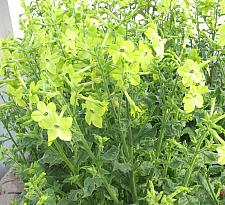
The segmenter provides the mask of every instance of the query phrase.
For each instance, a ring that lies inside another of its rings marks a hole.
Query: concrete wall
[[[3,38],[8,36],[12,31],[12,26],[9,10],[8,4],[7,0],[0,0],[0,38]],[[13,0],[15,1],[17,0]]]
[[[23,33],[20,29],[19,31],[19,15],[23,13],[23,9],[20,4],[20,0],[8,0],[9,11],[11,19],[12,28],[14,36],[19,38],[22,37],[23,37]],[[27,0],[24,2],[29,3],[29,1]],[[0,0],[1,1],[3,0]]]
[[[23,37],[23,33],[20,29],[19,31],[19,15],[23,13],[23,9],[20,4],[20,0],[0,0],[0,38],[5,38],[11,34],[12,34],[16,37],[19,38]],[[3,176],[8,169],[9,168],[5,167],[0,161],[0,178]],[[4,132],[4,130],[2,125],[0,122],[0,134]],[[24,1],[28,4],[30,4],[31,0],[26,0]],[[6,143],[5,146],[10,146],[10,143]],[[0,100],[0,105],[2,102],[0,98]],[[1,52],[0,50],[0,54],[1,56]],[[0,92],[2,91],[0,88]]]
[[[0,0],[0,38],[5,38],[10,34],[12,33],[12,25],[9,10],[8,4],[7,0]],[[0,161],[0,179],[3,176],[8,169],[8,167],[5,167]],[[0,122],[0,133],[4,132],[2,124]],[[4,146],[8,146],[11,144],[7,144]],[[0,105],[2,102],[0,98],[0,100]],[[0,92],[2,91],[1,89]]]

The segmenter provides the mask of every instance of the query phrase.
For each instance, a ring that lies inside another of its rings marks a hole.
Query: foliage
[[[0,95],[3,101],[0,107],[1,121],[6,130],[1,136],[1,145],[6,141],[12,141],[13,145],[8,149],[1,146],[1,157],[6,163],[13,164],[16,173],[25,182],[25,189],[19,200],[12,204],[46,205],[63,204],[100,204],[136,204],[149,205],[224,204],[225,164],[225,118],[224,109],[225,93],[224,52],[225,40],[225,23],[220,23],[225,11],[225,0],[206,0],[186,1],[164,0],[157,1],[127,0],[90,0],[59,0],[55,1],[45,0],[34,0],[28,5],[22,0],[24,12],[20,19],[20,26],[25,36],[19,40],[12,37],[1,41],[2,54],[0,72],[1,76],[0,87],[5,90]]]

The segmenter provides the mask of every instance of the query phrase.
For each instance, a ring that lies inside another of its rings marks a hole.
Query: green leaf
[[[87,197],[91,196],[93,192],[95,189],[95,180],[93,178],[87,177],[84,181],[84,186],[83,190],[84,194],[83,196],[84,198]]]
[[[110,148],[110,149],[105,152],[101,157],[103,160],[110,161],[114,161],[117,157],[119,153],[119,148],[114,145]]]
[[[115,161],[114,164],[113,171],[119,170],[120,171],[124,173],[125,174],[131,171],[131,165],[128,163],[120,163],[117,161]]]
[[[54,165],[60,164],[62,161],[62,160],[58,153],[51,150],[46,150],[46,151],[43,156],[40,160],[41,162],[45,164],[49,164],[49,168],[50,167]]]

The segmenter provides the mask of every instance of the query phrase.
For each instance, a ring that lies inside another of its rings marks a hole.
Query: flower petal
[[[48,129],[48,142],[52,142],[53,141],[58,137],[57,134],[57,129]]]
[[[194,98],[194,102],[196,107],[200,108],[203,107],[203,99],[202,95],[196,95]]]
[[[55,112],[56,110],[56,105],[52,102],[51,102],[47,105],[47,109],[52,112]]]
[[[72,117],[64,117],[60,119],[60,127],[61,127],[65,129],[69,129],[72,125],[72,121],[73,121]]]
[[[71,141],[72,135],[71,131],[68,129],[58,129],[58,133],[57,133],[59,138],[64,141]]]
[[[44,102],[40,101],[39,101],[37,105],[37,109],[41,112],[45,112],[47,108],[46,104]]]
[[[39,122],[44,119],[44,116],[42,112],[38,111],[34,111],[31,115],[31,117],[34,121]]]

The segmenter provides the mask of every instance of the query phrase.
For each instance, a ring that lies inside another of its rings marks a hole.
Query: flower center
[[[47,116],[48,114],[48,112],[46,112],[42,115]]]
[[[124,52],[126,50],[122,48],[121,47],[120,52]]]
[[[58,125],[54,125],[54,129],[55,128],[57,129],[61,127]]]

